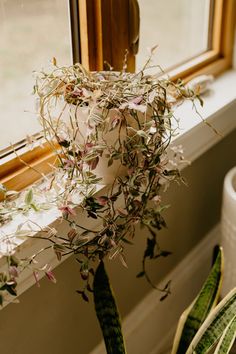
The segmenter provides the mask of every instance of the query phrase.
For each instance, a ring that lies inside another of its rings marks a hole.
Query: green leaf
[[[142,277],[146,274],[144,273],[146,272],[142,271],[140,272],[135,276],[138,278]]]
[[[101,261],[97,269],[95,274],[93,286],[94,294],[94,300],[97,317],[99,321],[102,330],[107,352],[107,354],[125,354],[126,352],[122,332],[120,319],[119,315],[113,294],[110,286],[109,281],[104,265],[103,261]]]
[[[182,315],[179,321],[176,333],[172,350],[172,354],[181,354],[185,353],[195,335],[202,324],[207,317],[212,308],[215,307],[218,299],[222,281],[223,256],[222,249],[220,248],[214,264],[209,275],[202,288],[199,294],[192,304],[185,311]]]
[[[226,328],[216,348],[214,352],[214,354],[228,354],[234,343],[236,336],[236,314],[235,317],[233,319]]]
[[[236,288],[234,288],[212,311],[207,318],[195,336],[188,349],[186,354],[204,354],[208,353],[212,348],[218,341],[223,334],[225,329],[235,316],[236,310]]]
[[[86,292],[82,292],[82,294],[81,294],[83,299],[85,302],[89,302],[89,298],[88,297],[85,293]]]
[[[198,99],[201,106],[202,106],[203,108],[204,102],[200,96],[198,94],[197,99]]]
[[[11,255],[8,259],[9,262],[11,266],[15,266],[18,267],[18,266],[20,262],[20,261],[15,255]]]
[[[31,189],[26,193],[25,200],[25,204],[27,205],[31,205],[33,202],[33,190]]]
[[[148,258],[152,259],[154,256],[154,252],[156,244],[156,242],[155,238],[149,239],[148,237],[147,240],[147,244],[146,249],[144,253],[144,258],[150,257]]]
[[[17,296],[17,293],[15,289],[16,285],[14,283],[13,285],[9,284],[6,283],[5,286],[5,290],[10,294],[13,296]]]
[[[35,203],[31,203],[30,206],[33,210],[37,212],[41,210],[40,209]]]
[[[139,130],[135,133],[138,133],[136,134],[144,138],[148,138],[148,136],[146,132],[142,130]]]
[[[113,163],[113,158],[110,158],[108,161],[108,167],[110,167]]]
[[[123,242],[129,245],[133,245],[135,244],[126,238],[124,236],[122,239]]]

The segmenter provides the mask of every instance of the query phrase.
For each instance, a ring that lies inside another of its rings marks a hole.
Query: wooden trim
[[[82,63],[91,70],[103,70],[109,68],[103,63],[108,62],[114,70],[122,70],[125,52],[128,48],[129,52],[127,63],[127,70],[133,72],[135,67],[135,57],[132,53],[132,47],[130,42],[131,26],[133,22],[131,18],[130,2],[136,0],[78,0],[80,5],[81,19],[81,32],[85,38],[85,42],[82,50]],[[187,79],[205,72],[215,75],[219,74],[231,66],[232,60],[233,36],[233,27],[235,15],[235,0],[215,0],[213,8],[212,32],[210,50],[180,65],[167,73],[174,79],[181,77]]]
[[[174,80],[180,77],[185,79],[187,81],[198,75],[205,74],[210,74],[217,76],[232,66],[233,49],[234,39],[234,30],[236,14],[236,0],[215,0],[214,18],[213,22],[212,45],[212,49],[180,65],[174,69],[168,72],[169,76]]]
[[[127,49],[129,52],[127,59],[127,71],[134,71],[135,63],[135,57],[132,53],[132,49],[129,42],[130,22],[130,8],[128,0],[78,0],[79,2],[81,42],[81,52],[82,64],[87,68],[91,70],[101,70],[108,69],[107,63],[111,65],[114,70],[122,70],[125,56]]]
[[[81,43],[81,62],[87,69],[92,70],[103,70],[103,58],[102,35],[102,0],[78,0],[79,2],[80,25]]]
[[[213,31],[214,25],[214,16],[215,0],[208,0],[210,1],[209,6],[209,11],[208,28],[208,39],[207,50],[209,50],[213,49],[213,44],[212,46],[213,40],[213,35],[214,29]]]
[[[90,66],[95,64],[90,64],[90,60],[93,60],[93,49],[90,43],[90,37],[92,40],[93,36],[93,33],[91,33],[92,28],[89,28],[88,19],[89,6],[91,2],[92,1],[80,0],[79,1],[79,5],[80,23],[80,27],[81,47],[81,60],[83,64],[88,69]]]
[[[76,0],[69,0],[69,7],[70,19],[71,37],[72,51],[73,63],[81,62],[80,47],[80,30],[79,21],[80,23],[79,14],[78,1]]]
[[[22,167],[22,163],[23,164],[20,160],[21,159],[26,163],[24,164],[28,164],[33,162],[39,158],[48,154],[49,150],[49,145],[45,145],[41,147],[39,146],[30,151],[26,152],[23,154],[19,154],[19,157],[15,155],[15,157],[6,162],[1,165],[0,174],[0,180],[1,180],[6,176],[12,173],[16,170]],[[14,155],[14,153],[11,154]]]
[[[231,62],[232,60],[233,52],[234,40],[234,36],[236,21],[236,0],[225,0],[223,10],[224,15],[223,18],[221,44],[220,53],[221,51],[222,56],[228,58]]]
[[[7,189],[12,190],[18,191],[24,188],[38,180],[45,174],[47,174],[52,171],[52,165],[54,165],[57,159],[51,148],[49,144],[44,144],[44,147],[37,147],[33,150],[25,153],[8,161],[0,166],[0,183],[4,185]]]
[[[212,49],[218,52],[219,53],[220,52],[221,44],[221,37],[223,20],[224,6],[224,0],[215,0],[214,4],[214,8],[212,36]]]
[[[135,57],[132,52],[131,44],[129,43],[130,37],[130,8],[128,0],[110,0],[110,21],[103,21],[103,33],[107,33],[109,30],[109,25],[111,29],[110,34],[110,40],[105,39],[103,34],[103,40],[104,50],[108,47],[111,53],[111,61],[110,63],[114,70],[122,70],[123,68],[125,55],[128,49],[127,62],[127,70],[132,72],[135,68]],[[108,61],[105,56],[104,55],[104,60]]]
[[[187,61],[174,69],[172,69],[168,71],[168,75],[174,80],[175,80],[180,77],[186,77],[191,75],[194,70],[195,73],[203,67],[208,65],[218,59],[218,55],[217,51],[213,50],[210,50],[210,51],[203,53],[189,61]]]
[[[196,71],[192,72],[184,78],[185,82],[186,82],[192,79],[197,76],[206,74],[207,75],[212,75],[215,77],[219,76],[221,74],[232,66],[232,64],[231,60],[227,60],[226,58],[219,58],[208,64],[203,66]]]

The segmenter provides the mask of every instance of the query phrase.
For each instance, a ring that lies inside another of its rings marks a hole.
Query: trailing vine
[[[22,224],[13,234],[2,237],[8,242],[21,234],[47,239],[50,244],[46,247],[52,249],[59,259],[68,254],[75,254],[80,267],[80,272],[85,285],[79,292],[84,300],[88,301],[88,292],[93,291],[89,281],[93,275],[97,260],[119,257],[123,265],[130,262],[125,260],[125,246],[133,242],[137,225],[141,226],[147,241],[142,263],[142,270],[137,276],[144,276],[152,284],[146,271],[146,260],[169,256],[170,252],[161,249],[158,242],[158,234],[166,225],[163,213],[166,207],[162,201],[162,195],[168,184],[175,181],[183,182],[178,166],[183,161],[182,150],[170,146],[172,137],[176,132],[172,126],[174,106],[186,100],[200,99],[196,93],[185,87],[182,81],[173,82],[168,78],[147,75],[150,60],[139,73],[133,74],[125,72],[88,72],[79,64],[67,67],[58,67],[54,59],[54,69],[49,73],[43,72],[39,74],[34,89],[39,108],[38,116],[43,128],[44,137],[54,151],[57,162],[50,176],[44,176],[44,184],[33,187],[17,196],[2,186],[1,191],[5,198],[0,207],[0,224],[8,223],[17,214],[29,215],[28,228],[25,232]],[[43,271],[49,279],[55,281],[49,265],[38,267],[37,262],[38,253],[23,260],[16,260],[13,255],[13,247],[10,252],[6,250],[5,255],[8,259],[9,269],[0,277],[0,292],[3,296],[5,290],[12,295],[16,295],[18,273],[27,267],[31,267],[37,282],[38,271]],[[30,216],[32,212],[36,213],[53,207],[60,211],[62,217],[68,224],[69,230],[66,235],[59,235],[57,230],[46,228],[42,229],[37,225],[30,223]],[[158,289],[163,292],[162,300],[170,293],[169,283],[162,289]],[[105,192],[96,193],[96,186],[105,181]],[[80,223],[79,213],[86,213],[88,221],[84,224]],[[88,228],[91,219],[100,220],[95,228]]]

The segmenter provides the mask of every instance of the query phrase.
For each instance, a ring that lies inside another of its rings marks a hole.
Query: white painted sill
[[[191,102],[184,103],[175,111],[175,116],[181,118],[179,126],[179,134],[173,140],[172,145],[183,145],[185,157],[191,163],[236,128],[236,70],[230,70],[214,81],[211,87],[211,93],[203,97],[204,103],[204,108],[198,107],[198,110],[202,117],[216,129],[221,134],[218,135],[204,122],[200,118],[193,108]],[[0,241],[2,236],[13,232],[19,224],[29,219],[33,220],[42,227],[48,226],[57,228],[60,233],[65,233],[66,227],[66,222],[61,220],[59,211],[55,208],[48,211],[38,212],[32,212],[28,217],[19,215],[12,222],[7,224],[0,228]],[[31,255],[45,246],[45,241],[37,239],[29,239],[25,240],[17,241],[16,252],[23,256]],[[18,296],[34,284],[34,280],[31,272],[27,270],[23,272],[18,280]],[[51,250],[44,253],[43,258],[41,258],[42,263],[47,263],[54,267],[59,264],[53,251]],[[0,272],[6,267],[4,256],[0,260]],[[97,228],[98,221],[94,220],[93,225],[94,229]],[[80,220],[86,217],[80,213],[78,217]],[[98,186],[98,191],[103,189],[105,186]],[[1,253],[1,242],[0,244],[0,255]]]
[[[217,135],[205,122],[202,122],[200,117],[193,109],[191,102],[185,103],[177,109],[176,116],[181,118],[180,123],[179,135],[174,140],[173,144],[182,144],[184,149],[184,154],[186,159],[192,162],[221,140],[236,128],[236,70],[234,69],[228,71],[215,80],[212,84],[209,94],[203,95],[204,106],[202,107],[198,106],[197,108],[203,119],[207,121],[213,127],[221,134]]]

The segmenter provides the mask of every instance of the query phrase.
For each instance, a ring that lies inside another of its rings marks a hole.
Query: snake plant
[[[236,333],[236,288],[231,291],[228,295],[217,304],[219,296],[222,279],[223,257],[222,249],[219,247],[219,251],[211,271],[199,294],[192,304],[184,312],[180,319],[177,329],[172,350],[172,354],[206,354],[214,350],[214,354],[228,354],[233,344]]]
[[[211,310],[216,306],[219,296],[222,280],[223,256],[222,250],[220,247],[217,256],[213,266],[200,292],[196,298],[190,306],[185,310],[180,318],[177,329],[171,354],[182,354],[186,352],[191,342]]]
[[[236,335],[236,288],[230,291],[228,295],[217,304],[219,297],[222,280],[223,266],[223,253],[220,247],[212,269],[199,294],[190,306],[184,312],[179,321],[177,329],[171,354],[206,354],[210,353],[219,354],[228,354],[234,343]],[[96,312],[98,317],[103,334],[107,350],[107,354],[126,354],[119,315],[115,301],[103,262],[101,261],[97,269],[94,280],[94,299]]]
[[[107,354],[126,354],[124,342],[121,327],[121,323],[119,315],[113,294],[106,271],[104,265],[103,261],[101,261],[96,271],[93,284],[95,309],[102,330],[107,352]]]

